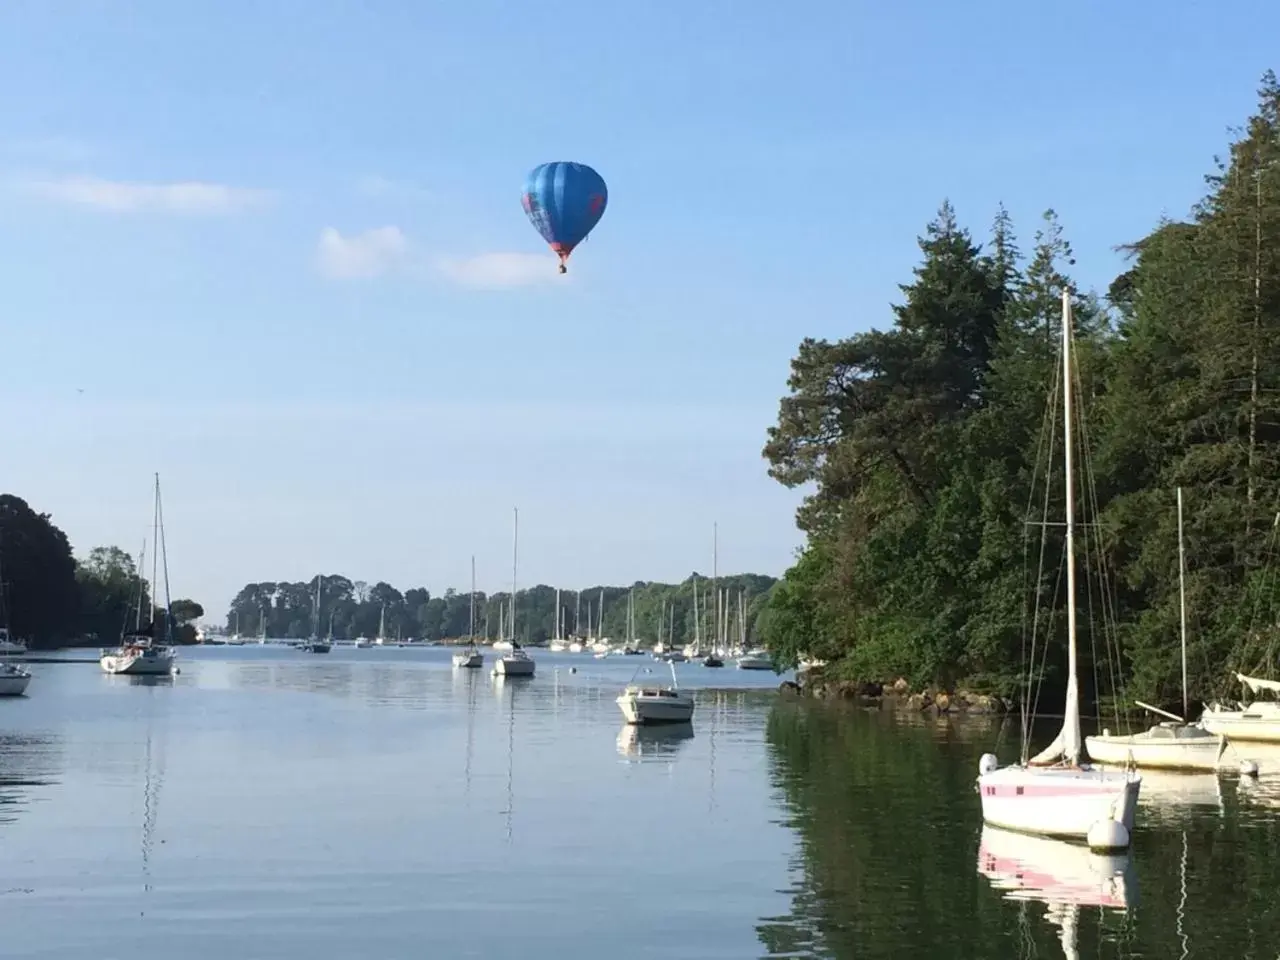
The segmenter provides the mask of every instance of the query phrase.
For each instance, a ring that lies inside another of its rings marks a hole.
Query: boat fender
[[[981,756],[979,763],[979,775],[985,775],[994,772],[998,767],[998,759],[994,754],[986,753]]]
[[[1259,774],[1259,768],[1258,763],[1252,760],[1246,759],[1241,761],[1240,766],[1240,773],[1244,776],[1256,778]]]
[[[1130,835],[1124,824],[1113,819],[1097,821],[1089,829],[1087,835],[1087,844],[1092,851],[1109,851],[1126,849],[1130,843]]]

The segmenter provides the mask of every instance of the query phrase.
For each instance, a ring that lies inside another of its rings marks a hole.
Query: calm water
[[[1066,845],[982,833],[973,783],[977,757],[997,740],[995,729],[927,724],[775,699],[773,675],[682,666],[681,682],[734,688],[701,691],[693,732],[638,733],[623,727],[613,697],[639,664],[663,673],[650,661],[541,654],[535,680],[500,682],[479,671],[452,671],[446,650],[338,650],[326,657],[252,646],[184,652],[180,677],[150,685],[101,675],[95,665],[37,665],[30,698],[0,702],[0,954],[7,958],[268,958],[537,957],[690,958],[813,957],[1276,957],[1280,949],[1280,780],[1149,780],[1133,854],[1113,863]]]

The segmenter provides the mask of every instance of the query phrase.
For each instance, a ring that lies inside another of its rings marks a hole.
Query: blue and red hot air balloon
[[[559,273],[567,273],[566,262],[575,247],[582,242],[601,219],[608,202],[607,187],[602,177],[591,167],[581,163],[560,161],[542,164],[529,173],[524,186],[522,201],[525,212],[534,226],[560,259]]]

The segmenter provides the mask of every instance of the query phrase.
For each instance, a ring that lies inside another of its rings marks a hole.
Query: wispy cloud
[[[148,182],[118,181],[92,177],[66,177],[24,180],[20,185],[25,192],[58,203],[116,213],[156,212],[179,215],[224,215],[260,206],[271,199],[270,192],[215,183],[193,181],[173,182]]]
[[[419,201],[431,199],[432,193],[425,188],[412,182],[391,179],[379,176],[368,176],[357,179],[355,189],[358,194],[369,199],[384,200]]]
[[[401,271],[410,264],[410,245],[402,231],[397,226],[387,226],[345,236],[337,228],[327,227],[322,230],[318,243],[316,257],[317,267],[322,274],[333,279],[370,279]]]
[[[557,272],[555,259],[545,255],[524,253],[492,252],[465,258],[444,258],[436,262],[437,271],[447,279],[462,286],[484,289],[499,289],[528,286],[556,282],[563,283],[565,279]]]

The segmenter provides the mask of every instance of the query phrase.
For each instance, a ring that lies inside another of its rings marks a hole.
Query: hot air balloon
[[[524,210],[534,226],[560,259],[559,273],[567,273],[566,262],[574,248],[583,241],[600,220],[607,206],[608,192],[603,178],[593,169],[585,164],[561,161],[542,164],[530,172],[526,179],[522,199]]]

